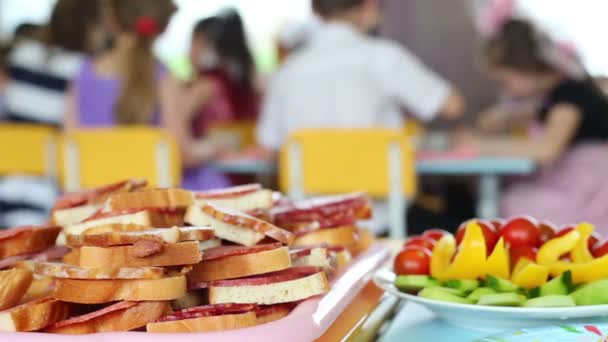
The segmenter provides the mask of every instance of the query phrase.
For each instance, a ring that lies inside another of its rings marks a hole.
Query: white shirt
[[[263,109],[257,132],[258,143],[267,148],[277,150],[292,131],[305,128],[326,127],[354,128],[359,127],[401,127],[403,123],[402,110],[406,110],[424,121],[435,117],[451,92],[449,84],[423,65],[418,59],[398,44],[387,40],[370,37],[359,32],[347,24],[329,23],[320,28],[307,46],[289,59],[273,78]]]

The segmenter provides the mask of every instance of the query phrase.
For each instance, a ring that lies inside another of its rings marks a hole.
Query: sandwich
[[[191,308],[172,313],[148,324],[146,328],[148,332],[159,333],[167,333],[204,332],[221,331],[251,327],[257,325],[258,323],[255,311],[258,306],[249,304],[221,304],[219,305],[210,305]]]
[[[170,307],[167,301],[150,301],[144,302],[122,301],[99,310],[83,315],[74,317],[60,321],[47,327],[44,332],[63,334],[85,334],[111,332],[129,331],[143,327],[148,323],[156,320],[170,312]]]
[[[70,309],[68,304],[50,297],[46,297],[14,307],[4,311],[0,311],[0,332],[22,332],[39,331],[55,323],[65,319],[69,316]]]
[[[52,213],[52,221],[56,224],[62,226],[69,226],[80,222],[89,217],[99,210],[103,208],[105,202],[111,194],[134,191],[145,187],[148,183],[144,180],[126,180],[120,182],[89,190],[67,194],[57,200]]]
[[[43,226],[30,226],[18,227],[2,231],[0,231],[0,270],[12,267],[21,262],[27,260],[56,260],[61,258],[69,251],[66,247],[54,245],[61,230],[60,226],[45,225]]]
[[[96,268],[101,268],[108,267],[112,268],[121,267],[159,267],[170,266],[193,265],[199,263],[202,257],[199,247],[199,243],[195,241],[172,243],[165,243],[153,240],[140,240],[131,245],[107,247],[84,246],[80,248],[80,266]]]
[[[275,224],[290,231],[296,235],[293,246],[311,246],[326,245],[332,247],[347,247],[351,253],[356,254],[366,249],[373,241],[373,236],[358,227],[357,223],[361,220],[371,219],[372,209],[371,203],[365,194],[359,193],[354,193],[349,195],[320,197],[285,204],[272,210],[273,219]],[[360,236],[366,236],[364,241]]]
[[[261,185],[257,184],[251,184],[224,189],[212,190],[201,192],[195,194],[196,202],[197,206],[202,206],[206,204],[210,204],[250,213],[254,212],[261,213],[270,210],[273,205],[273,194],[271,190],[263,189]]]
[[[222,246],[210,249],[203,252],[202,261],[193,267],[192,271],[188,275],[189,284],[195,284],[192,286],[197,287],[196,284],[206,283],[211,281],[249,277],[250,276],[280,271],[291,268],[292,264],[288,248],[283,247],[281,243],[275,243],[271,244],[257,245],[252,247],[236,246]]]
[[[106,212],[98,212],[87,218],[82,222],[72,225],[63,227],[66,235],[78,235],[103,230],[109,225],[126,225],[130,224],[150,228],[163,228],[177,226],[183,226],[183,210],[179,209],[161,208],[148,208],[144,209],[130,209]]]
[[[245,304],[270,305],[284,303],[290,303],[295,302],[326,293],[329,289],[329,284],[325,273],[321,268],[315,267],[296,267],[278,272],[238,279],[213,281],[208,284],[209,302],[215,304],[236,303]]]
[[[108,200],[108,211],[116,211],[136,209],[147,208],[160,208],[180,210],[184,210],[194,204],[194,198],[192,193],[188,191],[180,189],[148,189],[125,193],[118,193],[110,196]]]
[[[18,304],[27,292],[33,280],[33,275],[31,271],[27,269],[10,269],[12,270],[0,271],[0,311],[13,307]]]
[[[214,228],[216,237],[235,243],[246,246],[253,246],[263,241],[266,237],[290,246],[294,238],[293,234],[270,223],[235,210],[221,207],[208,203],[201,207],[197,206],[191,206],[186,213],[185,220],[189,224],[197,226],[210,226]]]
[[[67,244],[72,247],[92,246],[99,247],[108,247],[126,245],[132,245],[143,240],[156,241],[160,243],[174,243],[192,241],[206,241],[214,238],[214,232],[213,228],[207,227],[178,227],[154,229],[130,224],[125,225],[116,224],[89,229],[82,234],[75,235],[71,234],[66,236]]]

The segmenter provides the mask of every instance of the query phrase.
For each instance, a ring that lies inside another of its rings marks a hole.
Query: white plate
[[[549,325],[558,325],[566,323],[583,323],[592,321],[591,318],[603,318],[608,317],[608,305],[582,306],[562,308],[533,308],[511,307],[499,307],[452,303],[428,299],[401,292],[394,285],[395,274],[390,270],[385,268],[375,272],[374,281],[377,286],[396,296],[424,306],[449,324],[468,329],[490,332],[498,332],[527,327]]]

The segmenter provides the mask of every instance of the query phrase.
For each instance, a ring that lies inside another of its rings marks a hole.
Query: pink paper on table
[[[188,334],[158,334],[138,332],[108,333],[76,336],[35,333],[0,333],[0,341],[5,342],[159,342],[174,341],[178,339],[231,342],[266,342],[273,341],[308,342],[316,339],[323,335],[336,319],[370,280],[375,270],[382,266],[388,259],[390,255],[389,249],[385,245],[376,244],[352,261],[348,268],[336,277],[332,283],[331,291],[322,297],[312,298],[301,303],[286,317],[280,320],[251,328],[210,333]]]

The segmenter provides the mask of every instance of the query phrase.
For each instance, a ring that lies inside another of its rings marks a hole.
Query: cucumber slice
[[[445,281],[445,286],[451,288],[457,289],[463,292],[468,293],[478,288],[480,283],[476,280],[470,280],[464,279],[462,280],[450,280],[446,282]]]
[[[398,276],[395,281],[395,286],[400,290],[404,292],[417,292],[422,289],[428,287],[436,286],[440,286],[440,282],[436,279],[429,276],[421,275],[406,275],[404,276]]]
[[[464,298],[458,295],[445,290],[447,288],[435,287],[430,287],[423,289],[418,295],[421,297],[441,301],[456,303],[463,304],[473,304],[473,302],[466,298]],[[447,289],[450,290],[455,290],[453,289]]]
[[[474,302],[475,303],[477,303],[481,296],[492,294],[496,294],[496,291],[490,288],[486,287],[481,287],[476,289],[471,293],[466,298]]]
[[[529,307],[544,307],[548,308],[555,307],[573,307],[577,305],[574,300],[571,296],[567,295],[546,295],[544,296],[527,300],[522,306]]]
[[[487,275],[486,280],[486,286],[498,292],[516,292],[520,290],[519,286],[507,280],[489,275]]]
[[[508,292],[506,293],[489,294],[480,297],[477,304],[481,305],[494,306],[520,306],[528,300],[525,296],[515,292]]]
[[[568,295],[573,287],[571,271],[567,271],[538,288],[538,297],[546,296],[551,295]],[[536,293],[530,293],[534,298]],[[536,290],[531,291],[536,292]]]
[[[604,279],[590,283],[574,291],[571,295],[577,305],[593,305],[608,304],[608,279]]]

